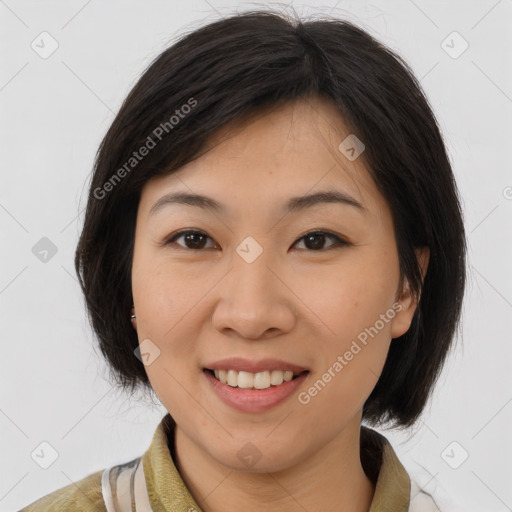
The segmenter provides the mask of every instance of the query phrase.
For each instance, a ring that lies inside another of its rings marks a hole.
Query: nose
[[[281,335],[292,330],[297,320],[297,309],[293,302],[297,299],[289,287],[286,276],[291,274],[267,257],[270,251],[265,251],[253,262],[249,263],[237,255],[233,258],[233,266],[226,276],[217,287],[218,299],[212,319],[213,328],[224,334],[235,335],[243,339],[254,340],[267,339]]]

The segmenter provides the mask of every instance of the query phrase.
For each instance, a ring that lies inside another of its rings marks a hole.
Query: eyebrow
[[[351,196],[344,192],[333,190],[327,190],[312,194],[290,198],[282,208],[285,213],[300,211],[325,203],[333,203],[351,206],[356,208],[362,213],[366,212],[367,208]],[[226,207],[212,198],[198,194],[179,192],[175,192],[164,195],[155,202],[149,212],[149,216],[153,215],[167,205],[176,204],[182,204],[196,207],[225,214]]]

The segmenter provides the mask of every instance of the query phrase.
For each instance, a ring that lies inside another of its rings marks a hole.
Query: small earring
[[[132,307],[131,310],[131,321],[133,322],[136,317],[134,307]]]

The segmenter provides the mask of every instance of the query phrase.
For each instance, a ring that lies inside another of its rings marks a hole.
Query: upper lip
[[[280,360],[272,359],[250,360],[238,357],[231,357],[206,364],[204,369],[219,370],[229,370],[244,371],[252,373],[257,373],[265,371],[281,370],[284,371],[291,371],[295,373],[300,373],[309,370],[306,368]]]

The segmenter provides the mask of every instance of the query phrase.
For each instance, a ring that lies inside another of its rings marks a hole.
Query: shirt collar
[[[202,510],[193,498],[181,477],[173,461],[174,455],[174,443],[166,441],[174,438],[174,430],[175,424],[171,416],[167,413],[158,425],[149,448],[142,456],[142,460],[149,499],[152,509],[167,512],[193,510]],[[369,474],[375,485],[375,492],[369,512],[405,512],[409,511],[410,489],[411,484],[409,476],[397,457],[391,445],[383,435],[367,427],[361,426],[361,458],[363,467]]]

